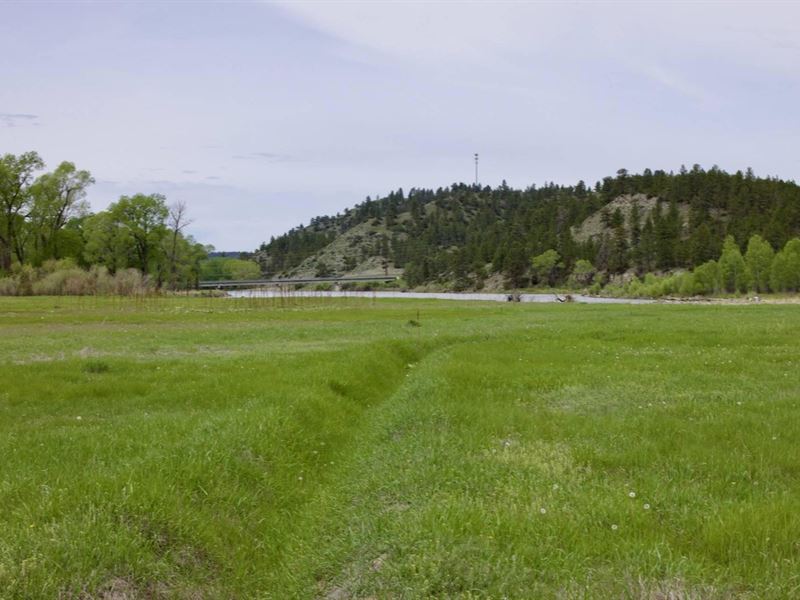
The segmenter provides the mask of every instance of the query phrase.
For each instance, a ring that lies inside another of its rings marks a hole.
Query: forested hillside
[[[480,288],[487,277],[500,273],[511,287],[545,282],[554,285],[590,272],[604,277],[634,271],[639,274],[692,268],[719,258],[727,235],[743,251],[753,235],[761,236],[773,250],[779,250],[800,233],[800,188],[794,182],[755,176],[751,170],[730,174],[716,167],[704,171],[699,165],[675,172],[645,170],[640,174],[630,174],[624,169],[591,187],[581,181],[572,186],[549,184],[517,191],[504,184],[496,188],[457,184],[446,188],[399,190],[377,200],[369,199],[337,216],[320,217],[262,245],[256,255],[267,275],[289,274],[312,267],[327,274],[358,271],[360,266],[369,262],[403,270],[406,282],[412,286],[430,282],[446,282],[457,289]],[[336,253],[324,251],[349,233],[351,239]]]

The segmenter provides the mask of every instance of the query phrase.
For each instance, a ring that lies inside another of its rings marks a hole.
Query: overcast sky
[[[93,209],[100,210],[123,194],[159,192],[189,204],[196,239],[226,250],[247,250],[318,214],[333,214],[364,199],[401,187],[437,187],[473,179],[473,152],[480,152],[482,184],[522,187],[546,181],[591,183],[620,169],[678,169],[681,164],[737,170],[752,166],[758,174],[800,180],[800,3],[593,3],[73,2],[0,2],[0,153],[38,150],[50,168],[67,159],[92,172],[97,181],[88,195]]]

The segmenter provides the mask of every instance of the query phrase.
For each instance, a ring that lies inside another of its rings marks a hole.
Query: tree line
[[[756,177],[751,170],[728,173],[716,167],[706,170],[696,165],[673,172],[646,169],[637,175],[623,169],[590,187],[583,181],[568,186],[551,183],[519,190],[504,184],[497,187],[456,184],[435,190],[411,189],[407,194],[401,189],[376,200],[369,199],[335,216],[319,217],[261,245],[255,254],[268,274],[286,273],[329,243],[336,236],[364,222],[372,223],[381,233],[349,259],[351,264],[367,256],[379,256],[404,270],[404,277],[411,287],[431,282],[445,283],[456,288],[480,288],[487,277],[502,275],[509,286],[520,287],[541,282],[532,259],[552,250],[559,258],[546,278],[549,285],[559,285],[586,278],[587,264],[595,280],[608,281],[625,272],[641,276],[647,273],[690,270],[720,258],[728,238],[743,252],[754,234],[780,253],[791,239],[800,235],[800,188],[793,181]],[[647,212],[633,200],[629,213],[608,207],[616,198],[638,196],[658,199]],[[587,239],[576,239],[576,231],[588,216],[598,213],[602,216],[603,230]]]
[[[164,196],[160,194],[122,196],[105,210],[92,214],[86,201],[87,190],[95,181],[88,171],[79,169],[71,162],[62,162],[52,171],[44,173],[45,163],[36,152],[27,152],[19,155],[7,154],[0,157],[0,275],[8,275],[25,268],[38,268],[54,260],[86,268],[93,266],[103,267],[111,274],[127,269],[135,269],[150,279],[156,287],[180,288],[196,284],[200,271],[200,261],[206,257],[206,249],[184,231],[189,224],[186,203],[179,202],[168,205]]]

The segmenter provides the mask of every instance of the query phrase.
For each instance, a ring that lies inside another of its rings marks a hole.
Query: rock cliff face
[[[628,232],[631,221],[631,214],[636,206],[639,212],[639,227],[643,227],[648,218],[652,215],[659,201],[658,197],[641,194],[629,194],[617,197],[605,206],[588,217],[578,226],[572,228],[573,239],[578,242],[585,242],[591,239],[598,239],[604,234],[610,234],[613,229],[608,223],[618,209]],[[682,229],[688,229],[689,204],[684,203],[678,203],[678,209],[680,214]]]

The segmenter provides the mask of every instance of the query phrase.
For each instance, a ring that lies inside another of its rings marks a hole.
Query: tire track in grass
[[[463,344],[487,339],[486,334],[467,338],[443,340],[417,356],[417,360],[406,365],[404,378],[396,388],[364,412],[352,442],[341,449],[342,461],[329,484],[319,489],[298,525],[285,554],[284,571],[270,584],[271,589],[287,589],[287,596],[296,597],[345,598],[356,597],[361,578],[380,572],[390,557],[382,545],[364,545],[360,540],[375,524],[371,521],[357,516],[366,512],[366,517],[405,512],[410,505],[394,493],[393,488],[402,481],[403,473],[392,468],[375,469],[374,461],[387,443],[394,449],[401,448],[405,438],[414,437],[417,426],[435,427],[435,423],[425,423],[406,420],[411,398],[431,391],[431,385],[436,385],[434,374],[440,365],[447,362],[453,349]],[[446,415],[442,410],[437,418],[446,419]],[[402,463],[402,456],[396,458]]]

